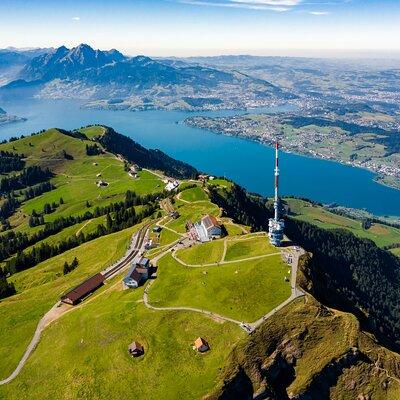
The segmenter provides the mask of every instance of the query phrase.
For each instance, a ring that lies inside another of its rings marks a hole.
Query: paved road
[[[0,385],[7,384],[17,377],[28,359],[36,347],[40,340],[42,332],[47,325],[59,317],[64,312],[57,312],[57,309],[61,303],[57,302],[41,319],[38,324],[31,340],[16,368],[8,377],[0,381]],[[119,272],[126,266],[139,254],[144,250],[144,240],[150,224],[146,224],[137,232],[133,236],[131,243],[131,245],[123,259],[113,266],[104,271],[103,270],[103,275],[108,279],[115,276]]]

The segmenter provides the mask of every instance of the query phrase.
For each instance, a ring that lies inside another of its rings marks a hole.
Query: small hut
[[[135,341],[131,343],[128,348],[129,354],[133,357],[138,357],[144,354],[144,349],[142,345],[138,342]]]
[[[209,345],[206,340],[200,337],[198,337],[195,341],[194,346],[195,350],[202,353],[207,351],[210,349]]]

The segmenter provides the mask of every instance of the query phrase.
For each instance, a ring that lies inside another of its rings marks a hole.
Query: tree
[[[69,264],[66,262],[65,261],[63,268],[63,273],[64,275],[68,274],[71,270]]]
[[[46,203],[44,206],[43,211],[46,214],[50,214],[52,212],[52,208],[50,204]]]
[[[79,263],[77,257],[75,257],[72,262],[71,264],[71,268],[74,269],[77,267]]]
[[[64,201],[62,197],[60,197],[59,202],[59,204],[64,204]]]

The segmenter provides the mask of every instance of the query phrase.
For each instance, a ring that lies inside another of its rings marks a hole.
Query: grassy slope
[[[168,245],[169,244],[180,238],[180,236],[174,232],[167,229],[163,229],[161,232],[160,237],[160,246]]]
[[[218,240],[193,246],[189,248],[180,250],[177,253],[177,257],[184,262],[188,264],[194,264],[194,265],[210,263],[215,263],[220,261],[223,254],[224,242],[223,238],[222,240]]]
[[[372,240],[379,246],[384,246],[400,242],[400,230],[395,228],[380,224],[373,224],[373,226],[367,230],[363,229],[362,226],[361,221],[354,220],[349,218],[343,217],[325,210],[319,206],[313,206],[309,203],[296,199],[285,199],[289,204],[292,211],[297,214],[295,218],[309,222],[326,229],[335,229],[339,228],[346,229],[352,232],[357,236],[367,238]]]
[[[207,310],[240,320],[252,321],[257,319],[271,310],[290,296],[290,284],[284,281],[284,277],[287,272],[287,267],[281,260],[280,256],[272,256],[259,260],[235,263],[218,266],[197,268],[185,267],[175,261],[169,253],[159,261],[158,279],[149,292],[150,302],[158,306],[191,306]]]
[[[89,399],[112,399],[129,398],[152,399],[199,399],[213,388],[220,368],[224,363],[232,346],[245,334],[236,326],[226,323],[222,324],[205,317],[185,312],[153,312],[147,309],[139,301],[143,290],[119,292],[120,285],[118,281],[115,289],[87,304],[83,307],[64,316],[46,330],[34,356],[28,362],[18,379],[11,384],[0,388],[0,395],[9,400],[16,399],[41,399],[45,398],[68,399],[84,398]],[[128,356],[127,347],[132,340],[139,340],[145,347],[145,355],[137,360]],[[191,347],[195,339],[200,335],[209,341],[212,350],[203,354],[196,353]],[[56,358],[50,349],[58,349]]]
[[[202,188],[198,187],[188,189],[181,192],[180,197],[183,201],[184,200],[191,202],[197,201],[208,200],[208,196],[207,195]]]
[[[57,175],[51,180],[56,189],[28,201],[21,208],[10,220],[13,225],[17,225],[17,230],[33,232],[28,225],[28,220],[26,216],[31,214],[33,210],[42,211],[45,203],[59,202],[61,196],[65,203],[59,207],[51,214],[45,216],[45,221],[51,221],[62,216],[79,215],[88,210],[92,210],[97,206],[103,206],[112,202],[122,200],[126,191],[131,190],[139,194],[143,194],[162,190],[162,182],[157,176],[147,171],[140,172],[138,180],[131,178],[124,170],[124,166],[121,160],[110,154],[105,154],[97,156],[86,156],[85,145],[91,142],[72,138],[61,133],[54,129],[51,129],[42,134],[1,145],[0,149],[6,149],[11,150],[15,148],[17,152],[24,153],[27,157],[27,165],[37,164],[43,167],[50,167]],[[59,153],[63,149],[75,158],[72,160],[64,160]],[[108,182],[110,186],[98,188],[96,182],[100,178]],[[86,200],[90,202],[91,208],[86,208]],[[95,176],[101,172],[101,178]],[[41,228],[36,226],[36,230]]]
[[[180,203],[177,201],[174,206],[180,214],[179,218],[175,220],[171,220],[167,225],[169,227],[174,230],[181,233],[185,233],[186,231],[185,225],[188,220],[195,222],[201,219],[201,217],[207,214],[211,214],[215,216],[219,216],[219,208],[214,204],[209,201],[205,201],[200,203],[189,204],[185,203]]]
[[[58,300],[60,295],[93,274],[98,272],[122,256],[125,252],[131,236],[138,227],[135,227],[92,241],[39,264],[35,267],[12,276],[11,281],[15,283],[18,293],[14,296],[0,301],[0,340],[2,344],[0,348],[0,376],[5,377],[14,369],[23,353],[32,336],[38,322],[42,315],[49,310],[54,303]],[[62,273],[62,268],[65,261],[71,262],[75,256],[79,259],[79,267],[65,277]]]
[[[231,261],[241,259],[245,257],[250,257],[259,256],[259,255],[276,253],[278,250],[274,246],[270,245],[267,237],[263,235],[264,236],[248,236],[245,238],[238,240],[228,240],[227,245],[227,250],[225,258],[226,261]]]

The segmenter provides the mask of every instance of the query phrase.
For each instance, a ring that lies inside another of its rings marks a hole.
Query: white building
[[[167,185],[165,186],[165,190],[169,191],[169,192],[174,190],[179,186],[179,182],[176,180],[172,181],[168,181]]]
[[[195,223],[194,226],[198,239],[202,242],[206,242],[218,238],[220,238],[222,234],[222,230],[220,225],[215,217],[211,215],[206,215],[208,216],[203,217],[200,222]]]

